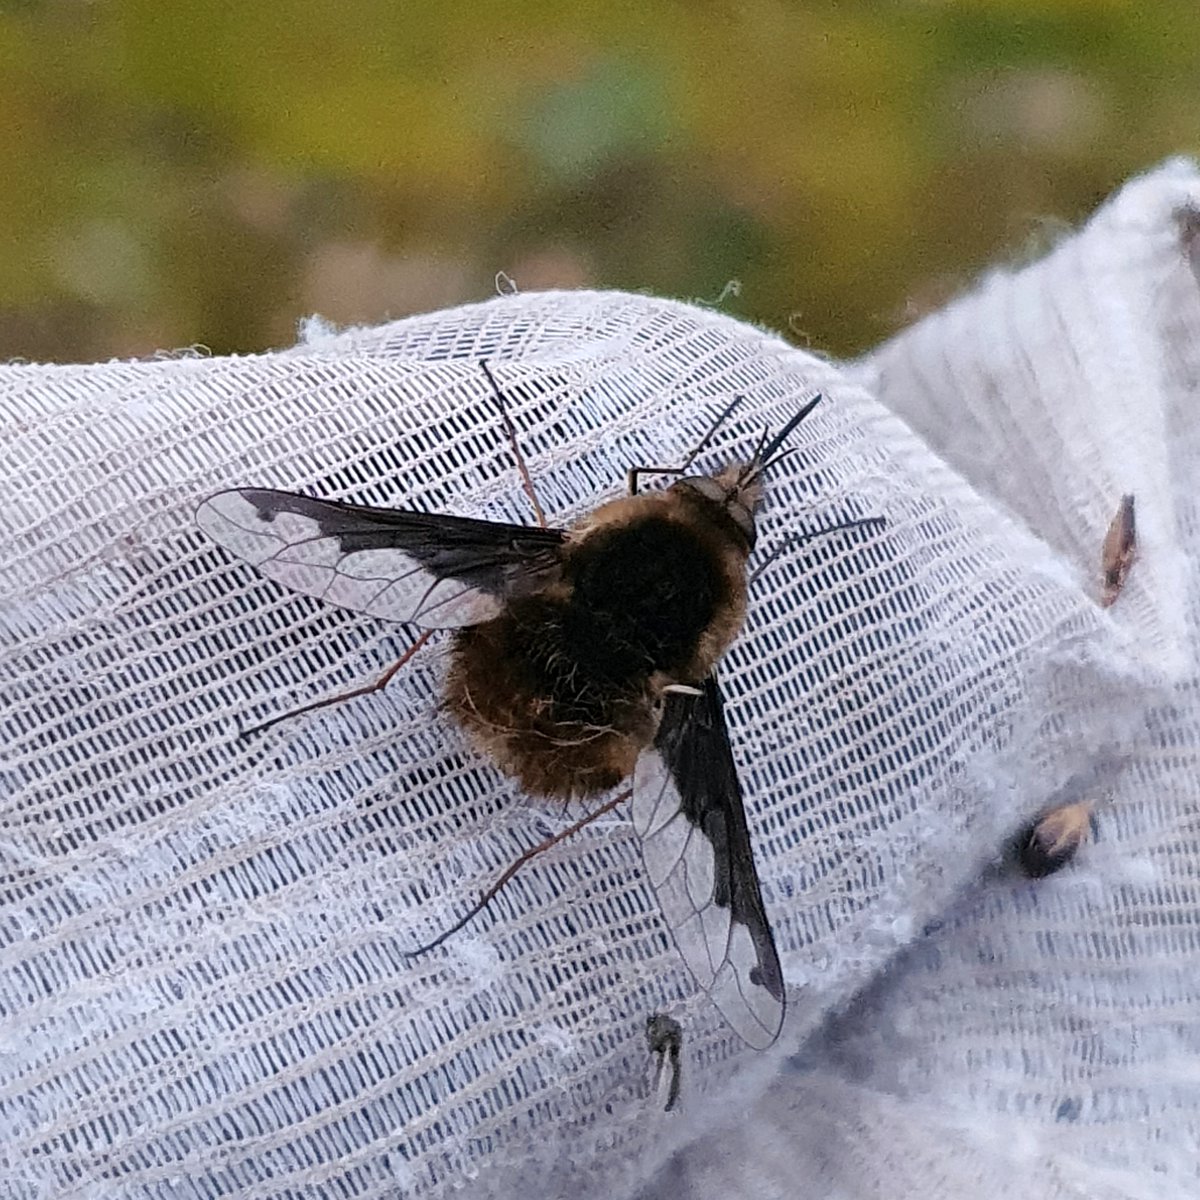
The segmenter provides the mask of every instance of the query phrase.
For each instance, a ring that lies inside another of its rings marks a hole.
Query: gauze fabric
[[[1029,1196],[1189,1195],[1197,1180],[1195,585],[1192,487],[1200,452],[1187,404],[1196,393],[1200,299],[1189,256],[1200,182],[1187,164],[1172,164],[1130,186],[1041,262],[997,274],[863,361],[840,368],[710,309],[621,293],[522,293],[371,329],[313,332],[299,347],[261,357],[1,367],[0,643],[0,1186],[14,1197],[797,1195],[988,1196],[1020,1184]],[[744,401],[696,465],[709,471],[742,456],[818,390],[825,398],[770,478],[758,532],[760,560],[793,534],[872,514],[888,523],[787,545],[755,581],[747,626],[720,673],[763,891],[789,987],[789,1023],[771,1051],[742,1047],[691,982],[667,936],[621,810],[533,861],[477,920],[426,956],[406,954],[450,924],[518,853],[581,815],[529,803],[438,711],[447,638],[437,637],[387,689],[241,740],[238,727],[373,678],[407,647],[415,633],[285,592],[204,539],[192,519],[197,502],[220,487],[251,485],[510,521],[533,520],[479,359],[496,373],[549,521],[563,525],[621,490],[630,465],[679,463],[733,395]],[[1051,802],[1096,800],[1098,836],[1064,874],[1036,883],[1014,877],[1003,851],[1013,834]],[[1116,606],[1100,609],[1100,545],[1122,493],[1136,494],[1140,557]],[[644,1021],[660,1010],[681,1022],[682,1110],[663,1114],[651,1087]]]

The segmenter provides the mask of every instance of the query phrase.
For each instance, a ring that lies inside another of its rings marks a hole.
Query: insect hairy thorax
[[[712,670],[739,632],[746,612],[746,565],[754,540],[753,513],[762,494],[757,482],[739,483],[747,468],[734,466],[717,476],[683,479],[664,491],[626,497],[603,504],[569,528],[558,581],[538,593],[513,599],[494,620],[458,631],[445,690],[445,705],[481,748],[534,795],[581,799],[606,791],[631,774],[638,756],[654,739],[663,690],[673,684],[696,685]]]

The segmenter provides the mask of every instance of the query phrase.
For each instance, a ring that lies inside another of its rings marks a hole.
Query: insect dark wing
[[[477,624],[496,616],[510,596],[536,590],[558,577],[565,534],[561,530],[497,523],[467,518],[324,501],[282,491],[240,488],[215,494],[199,506],[197,523],[211,539],[280,584],[352,611],[429,628],[456,628]]]
[[[655,744],[642,753],[634,773],[632,813],[645,867],[675,941],[690,971],[741,1038],[753,1048],[767,1048],[780,1033],[785,1011],[783,976],[762,899],[717,679],[711,674],[704,682],[700,697],[668,692]]]

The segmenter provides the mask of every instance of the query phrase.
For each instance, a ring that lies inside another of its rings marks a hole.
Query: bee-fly
[[[241,489],[217,493],[199,507],[198,524],[213,540],[285,586],[351,610],[424,628],[456,630],[445,687],[445,707],[498,766],[536,796],[589,800],[632,776],[632,816],[650,881],[687,966],[740,1036],[752,1046],[767,1047],[781,1028],[785,1005],[782,973],[760,893],[715,667],[742,627],[747,601],[747,570],[765,472],[785,454],[785,441],[817,404],[819,395],[799,410],[774,438],[762,437],[750,458],[711,475],[687,475],[688,468],[634,468],[627,497],[606,502],[564,530],[332,502],[280,491]],[[637,493],[638,477],[649,472],[682,476],[664,491]],[[516,443],[501,394],[485,365],[515,450]],[[701,442],[700,450],[732,410],[729,406]],[[530,499],[537,500],[517,450]]]
[[[762,495],[761,478],[781,444],[813,406],[814,400],[748,463],[730,467],[714,477],[684,477],[664,491],[634,494],[604,503],[565,531],[555,553],[539,561],[535,574],[511,585],[504,605],[492,619],[464,628],[457,636],[445,692],[446,705],[484,752],[533,795],[579,799],[607,792],[632,774],[640,754],[654,741],[669,689],[698,689],[739,632],[747,609],[746,563],[755,541],[754,513]]]

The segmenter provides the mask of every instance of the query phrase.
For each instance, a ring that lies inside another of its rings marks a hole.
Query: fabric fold
[[[1102,298],[1121,288],[1179,288],[1159,227],[1172,209],[1153,188],[1191,188],[1177,168],[1171,182],[1138,184],[1044,262],[1001,277],[846,371],[711,310],[615,292],[516,295],[251,358],[0,369],[8,502],[0,512],[11,593],[4,603],[0,929],[0,1162],[34,1194],[108,1181],[132,1195],[284,1194],[317,1183],[331,1194],[492,1195],[616,1195],[643,1187],[678,1147],[798,1077],[834,1019],[914,944],[904,1004],[932,1029],[953,1030],[962,1013],[938,1008],[940,939],[957,929],[960,970],[991,942],[976,905],[1062,904],[1086,873],[1036,892],[1003,874],[1005,841],[1051,799],[1094,784],[1097,760],[1112,761],[1111,778],[1137,776],[1148,714],[1166,714],[1190,665],[1186,543],[1170,548],[1192,515],[1160,472],[1187,452],[1178,407],[1150,402],[1193,369],[1141,312],[1112,315]],[[780,1043],[761,1055],[739,1045],[683,969],[646,884],[628,819],[605,819],[523,871],[483,917],[424,960],[405,953],[444,926],[523,849],[572,817],[530,807],[438,712],[439,651],[424,652],[386,691],[240,742],[236,726],[373,677],[409,643],[411,633],[282,591],[207,543],[192,520],[197,502],[222,486],[255,485],[509,521],[531,520],[478,360],[486,357],[501,384],[544,507],[560,522],[617,493],[631,463],[678,461],[734,394],[745,400],[706,459],[735,457],[819,390],[826,398],[768,488],[760,544],[852,516],[885,515],[883,533],[844,532],[779,555],[757,583],[747,627],[721,671],[758,868],[789,987],[791,1014]],[[1096,605],[1099,541],[1121,491],[1136,493],[1143,555],[1114,609]],[[665,1009],[684,1033],[683,1117],[652,1110],[645,1018]],[[910,1064],[870,1042],[882,1073],[854,1085],[911,1095]],[[1097,262],[1103,221],[1129,230],[1123,255]],[[1126,367],[1100,370],[1085,343],[1118,347]]]

